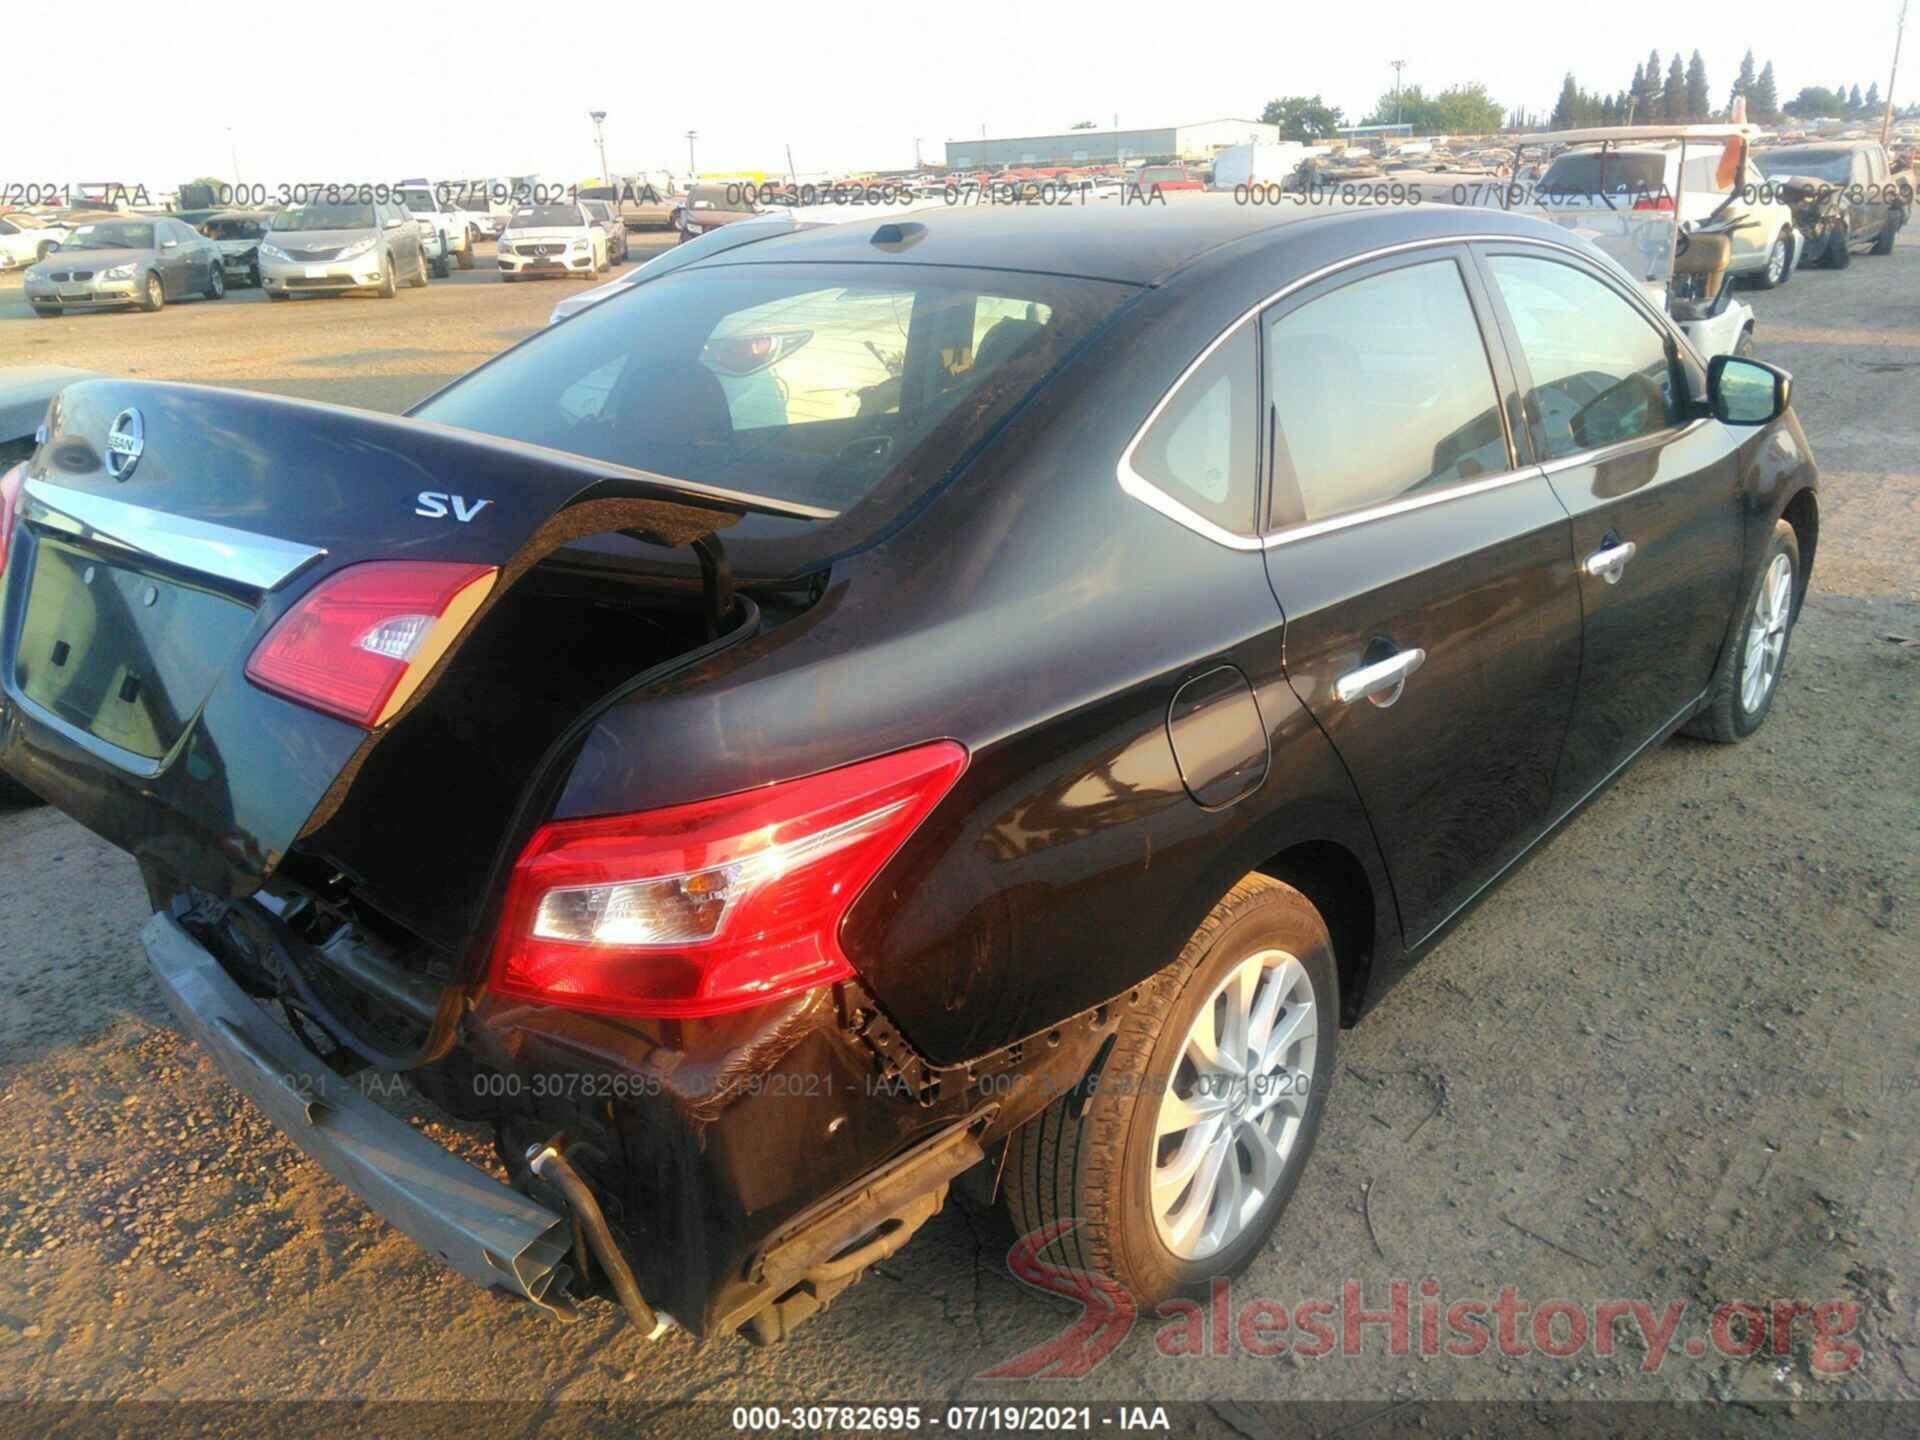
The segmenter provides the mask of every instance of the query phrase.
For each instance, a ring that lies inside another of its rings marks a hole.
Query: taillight
[[[1645,196],[1636,199],[1632,207],[1634,211],[1674,212],[1676,208],[1673,196],[1662,195],[1657,197]]]
[[[20,506],[20,498],[24,485],[27,465],[24,460],[0,476],[0,576],[4,576],[12,537]]]
[[[955,783],[967,763],[965,749],[945,740],[811,776],[701,802],[637,814],[548,823],[533,836],[511,876],[491,969],[491,990],[569,1008],[642,1016],[688,1018],[721,1014],[847,978],[854,973],[837,939],[841,922],[854,900]]]
[[[485,598],[498,574],[495,567],[451,562],[383,561],[351,566],[326,579],[277,622],[248,661],[245,674],[259,687],[369,729],[387,721],[406,702]]]

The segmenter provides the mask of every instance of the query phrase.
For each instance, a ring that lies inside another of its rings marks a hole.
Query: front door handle
[[[1637,553],[1635,542],[1627,541],[1608,546],[1593,553],[1585,560],[1583,568],[1587,576],[1604,580],[1609,586],[1618,583],[1626,565]]]
[[[1401,650],[1386,659],[1362,667],[1339,677],[1334,684],[1334,695],[1339,702],[1348,704],[1365,697],[1383,709],[1398,700],[1406,679],[1424,664],[1426,653],[1424,649],[1416,647]]]

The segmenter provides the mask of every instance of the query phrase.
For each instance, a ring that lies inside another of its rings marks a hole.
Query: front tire
[[[1885,256],[1892,253],[1901,221],[1890,213],[1870,252],[1873,256]]]
[[[151,313],[161,310],[165,304],[164,288],[160,278],[156,273],[149,272],[145,278],[140,307],[144,311]]]
[[[1758,575],[1748,591],[1737,619],[1737,638],[1716,675],[1705,707],[1687,724],[1686,734],[1723,743],[1734,743],[1756,732],[1768,717],[1786,661],[1789,640],[1804,588],[1797,535],[1788,521],[1777,521]]]
[[[392,255],[390,253],[384,257],[382,277],[377,293],[379,298],[390,299],[397,297],[398,287]]]
[[[1827,266],[1834,270],[1843,270],[1849,267],[1852,259],[1850,226],[1842,225],[1832,232],[1827,255]]]
[[[1061,1220],[1078,1222],[1054,1244],[1065,1263],[1118,1280],[1145,1309],[1178,1292],[1202,1292],[1213,1277],[1238,1272],[1260,1251],[1296,1186],[1318,1133],[1334,1068],[1339,998],[1337,973],[1327,925],[1304,894],[1257,873],[1241,880],[1213,910],[1171,966],[1137,988],[1096,1081],[1057,1100],[1014,1135],[1007,1204],[1022,1235]]]
[[[217,263],[211,269],[208,286],[203,293],[204,298],[210,301],[224,300],[226,293],[226,287],[223,266]]]

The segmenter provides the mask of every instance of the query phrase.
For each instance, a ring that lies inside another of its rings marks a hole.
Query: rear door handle
[[[1383,708],[1392,704],[1398,699],[1405,680],[1424,664],[1426,653],[1422,648],[1416,647],[1402,650],[1387,658],[1340,676],[1334,683],[1334,697],[1343,704],[1366,698]]]
[[[1603,580],[1611,586],[1620,580],[1626,565],[1637,553],[1637,547],[1634,542],[1628,541],[1605,547],[1588,556],[1583,565],[1585,575]]]

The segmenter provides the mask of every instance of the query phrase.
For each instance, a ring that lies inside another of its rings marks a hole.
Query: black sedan
[[[640,1326],[779,1338],[915,1231],[963,1171],[985,1166],[1025,1232],[1150,1304],[1246,1263],[1294,1191],[1335,1086],[1337,1038],[1381,984],[1637,757],[1679,730],[1736,742],[1768,718],[1817,545],[1816,474],[1781,371],[1741,357],[1704,361],[1619,269],[1561,228],[1484,210],[1359,211],[1297,219],[1207,201],[1148,213],[980,211],[768,235],[635,286],[524,342],[398,419],[232,391],[100,379],[67,387],[31,460],[7,476],[0,767],[136,856],[155,905],[142,939],[168,1000],[232,1078],[344,1183],[468,1277],[558,1310],[589,1292],[615,1295]],[[451,1157],[341,1078],[369,1065],[494,1128],[511,1187]]]

